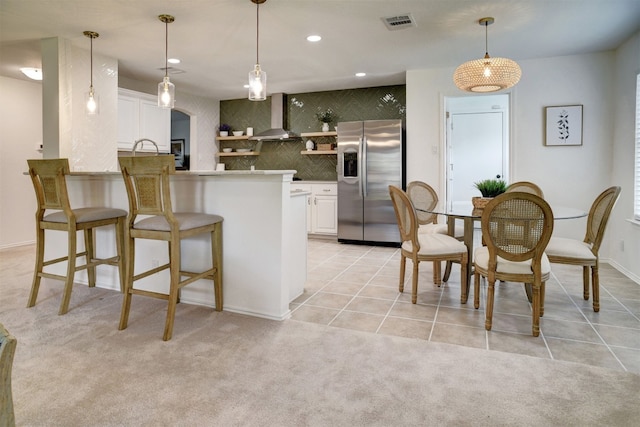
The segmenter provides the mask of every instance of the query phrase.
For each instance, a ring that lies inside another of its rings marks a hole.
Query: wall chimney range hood
[[[249,138],[249,140],[265,141],[272,140],[299,139],[299,136],[285,129],[286,124],[288,128],[287,117],[288,117],[287,108],[287,95],[282,93],[275,93],[271,95],[271,129],[264,131]]]

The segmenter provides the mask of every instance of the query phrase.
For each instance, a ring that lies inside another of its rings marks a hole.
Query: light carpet
[[[372,334],[289,320],[278,322],[179,303],[172,341],[162,342],[166,302],[134,295],[128,329],[117,331],[122,296],[118,292],[75,285],[68,315],[57,316],[62,282],[44,280],[36,307],[25,309],[32,273],[4,257],[0,292],[0,321],[18,340],[13,372],[13,392],[17,426],[414,426],[437,425],[475,426],[494,425],[543,426],[635,426],[640,418],[640,375],[571,363],[404,338]]]

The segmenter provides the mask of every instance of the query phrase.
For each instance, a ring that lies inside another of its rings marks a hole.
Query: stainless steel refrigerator
[[[338,189],[338,242],[400,243],[400,238],[393,207],[387,186],[392,185],[405,188],[402,120],[373,120],[371,121],[345,122],[338,123],[337,130],[338,157],[337,161]]]

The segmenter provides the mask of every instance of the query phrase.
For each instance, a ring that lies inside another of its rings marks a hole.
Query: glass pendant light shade
[[[158,84],[158,106],[162,108],[174,108],[175,100],[175,85],[170,82],[170,78],[166,75],[161,83]]]
[[[497,57],[493,58],[487,56],[486,58],[469,61],[459,66],[454,73],[453,79],[456,86],[462,90],[470,92],[493,92],[511,87],[519,82],[521,75],[521,70],[518,64],[510,59]]]
[[[266,89],[267,73],[261,70],[260,65],[256,63],[254,70],[249,72],[249,94],[248,99],[254,101],[261,101],[266,100],[267,95],[266,93]]]
[[[91,31],[84,31],[82,34],[91,39],[90,64],[90,84],[89,91],[85,95],[85,111],[87,115],[94,115],[99,114],[99,99],[94,90],[93,83],[93,39],[99,37],[98,33]]]
[[[267,94],[266,90],[267,74],[261,68],[259,62],[259,8],[260,4],[264,3],[268,0],[249,0],[256,5],[256,63],[253,70],[249,71],[248,78],[249,82],[248,86],[249,88],[248,99],[252,101],[262,101],[266,100]]]
[[[510,59],[497,57],[493,58],[488,55],[488,42],[487,27],[494,22],[494,18],[490,17],[479,19],[479,24],[485,27],[485,42],[486,52],[484,58],[466,62],[456,68],[453,77],[453,81],[459,89],[469,92],[492,92],[508,88],[515,85],[519,82],[522,73],[518,64],[514,61]]]
[[[90,115],[94,115],[99,114],[99,98],[95,93],[92,85],[89,90],[85,95],[86,114]]]
[[[165,24],[165,75],[162,82],[158,83],[158,99],[157,103],[159,107],[170,109],[174,108],[175,100],[175,85],[170,80],[168,73],[168,24],[174,22],[175,18],[171,15],[163,14],[158,16],[158,19]]]

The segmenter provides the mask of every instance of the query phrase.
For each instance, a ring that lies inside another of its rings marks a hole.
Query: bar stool
[[[70,173],[68,159],[40,159],[36,160],[28,160],[29,172],[35,190],[37,202],[36,221],[36,258],[33,282],[27,307],[31,307],[35,305],[42,277],[65,281],[62,301],[58,315],[64,315],[68,310],[74,279],[75,272],[87,269],[89,287],[94,287],[96,279],[96,266],[104,264],[118,266],[121,292],[124,288],[124,222],[127,214],[125,210],[103,207],[87,207],[72,209],[69,202],[65,176]],[[95,258],[94,228],[115,225],[116,249],[116,256],[102,259]],[[45,239],[45,230],[53,230],[66,231],[68,235],[68,252],[66,256],[44,261]],[[44,272],[44,267],[67,260],[67,271],[66,276]],[[84,252],[77,252],[77,231],[84,231]],[[77,266],[77,257],[85,257],[85,264]],[[54,210],[58,212],[46,213],[47,210]]]
[[[181,288],[199,279],[213,279],[216,311],[223,311],[222,260],[222,217],[218,215],[199,213],[174,213],[172,209],[169,180],[169,176],[175,173],[175,159],[173,155],[138,157],[120,157],[119,161],[129,201],[129,213],[125,229],[126,239],[126,266],[127,274],[119,330],[126,329],[133,294],[148,296],[168,300],[168,307],[163,338],[166,341],[171,339],[176,308]],[[202,272],[181,271],[181,239],[197,235],[210,232],[211,239],[212,267]],[[169,260],[167,264],[134,275],[135,239],[150,239],[168,242]],[[133,288],[135,281],[169,268],[170,280],[169,294]],[[136,222],[137,215],[150,216]],[[182,280],[183,275],[188,278]]]

